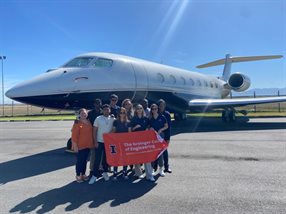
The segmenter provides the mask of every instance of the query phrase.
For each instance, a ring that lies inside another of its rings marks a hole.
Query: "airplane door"
[[[138,63],[134,62],[132,62],[132,66],[134,71],[135,77],[135,88],[134,95],[132,99],[132,100],[139,101],[147,97],[149,85],[148,73],[144,66]]]

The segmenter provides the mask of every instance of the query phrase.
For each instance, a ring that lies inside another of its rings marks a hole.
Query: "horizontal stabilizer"
[[[231,107],[235,107],[242,106],[259,104],[268,103],[282,102],[286,102],[286,96],[281,96],[279,97],[274,97],[254,98],[243,98],[223,99],[196,99],[189,101],[189,106],[192,107],[197,107],[204,108],[202,107],[218,108]]]
[[[232,63],[239,62],[253,61],[262,60],[276,59],[281,58],[284,56],[282,55],[270,55],[268,56],[255,56],[237,57],[229,57],[229,59]],[[204,64],[197,66],[197,68],[205,68],[214,66],[221,65],[225,64],[225,58],[221,59]]]

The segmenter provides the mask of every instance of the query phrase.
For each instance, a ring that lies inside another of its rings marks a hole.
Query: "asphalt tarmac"
[[[186,122],[173,122],[173,132],[169,149],[170,157],[170,163],[173,173],[162,177],[156,176],[156,183],[131,178],[127,181],[120,178],[116,181],[99,181],[92,186],[87,183],[76,183],[74,179],[75,175],[75,155],[65,152],[65,144],[70,135],[72,121],[28,122],[0,122],[0,213],[139,213],[267,213],[286,213],[286,118],[251,119],[248,121],[241,119],[235,123],[226,124],[217,119],[207,118],[203,120],[192,118]]]

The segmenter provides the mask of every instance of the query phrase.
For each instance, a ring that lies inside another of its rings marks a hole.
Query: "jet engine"
[[[229,87],[233,90],[237,92],[241,92],[246,90],[250,87],[251,83],[250,79],[246,75],[239,73],[233,73],[229,78],[228,83]]]

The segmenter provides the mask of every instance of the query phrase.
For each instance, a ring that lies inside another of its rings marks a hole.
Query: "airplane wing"
[[[286,102],[286,96],[280,96],[278,97],[274,97],[254,98],[243,98],[223,99],[194,99],[189,101],[189,106],[195,108],[215,108],[234,107],[259,104],[269,103]]]

